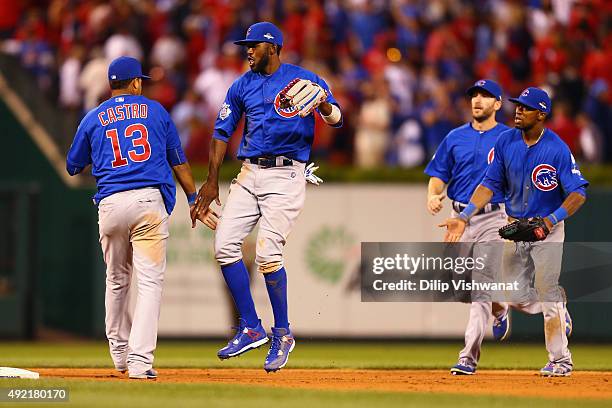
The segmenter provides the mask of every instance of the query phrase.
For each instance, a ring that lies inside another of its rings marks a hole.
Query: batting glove
[[[306,181],[317,186],[324,182],[323,181],[323,180],[316,175],[313,173],[320,167],[315,165],[314,163],[310,163],[305,169],[304,173]]]

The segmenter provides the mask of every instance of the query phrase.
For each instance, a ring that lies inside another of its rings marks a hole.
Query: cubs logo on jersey
[[[536,188],[542,191],[549,191],[553,190],[557,187],[558,183],[557,176],[557,170],[552,166],[548,164],[540,164],[533,169],[531,176],[532,181]]]
[[[491,148],[487,156],[487,163],[490,164],[493,162],[494,158],[494,148]]]

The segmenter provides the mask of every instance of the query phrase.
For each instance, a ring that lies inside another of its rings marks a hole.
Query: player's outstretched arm
[[[209,166],[207,179],[200,189],[195,202],[195,206],[191,214],[192,221],[199,217],[204,216],[208,210],[211,203],[215,201],[217,205],[221,205],[219,198],[219,185],[218,187],[219,170],[227,149],[227,143],[214,137],[211,142],[211,146],[209,156]]]
[[[443,207],[442,200],[447,196],[443,194],[445,186],[444,181],[437,177],[430,177],[428,186],[427,203],[427,210],[433,215],[437,214]]]
[[[440,227],[446,227],[447,229],[444,240],[446,242],[459,242],[465,230],[466,225],[470,218],[486,205],[493,198],[493,191],[483,185],[479,185],[473,194],[468,205],[464,211],[460,214],[458,218],[449,218],[444,222],[438,225]]]
[[[473,203],[476,207],[475,213],[477,212],[490,202],[493,197],[493,191],[486,187],[481,184],[477,187],[472,196],[469,203]],[[469,214],[470,219],[473,214]]]

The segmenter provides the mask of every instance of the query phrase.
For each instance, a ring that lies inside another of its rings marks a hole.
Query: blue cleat
[[[132,379],[149,379],[153,380],[157,379],[157,374],[156,370],[152,369],[149,369],[143,373],[137,374],[129,374],[129,378]]]
[[[281,328],[274,328],[273,326],[272,331],[273,334],[271,347],[264,363],[264,369],[268,372],[278,371],[285,366],[288,360],[289,354],[295,347],[295,341],[289,329]]]
[[[508,336],[510,331],[510,314],[508,310],[504,315],[494,320],[492,329],[493,331],[493,336],[496,340],[501,341],[505,340]]]
[[[230,340],[226,346],[218,351],[217,356],[222,360],[231,358],[239,355],[245,352],[259,347],[269,341],[268,340],[267,333],[263,328],[260,320],[255,328],[247,328],[245,320],[239,318],[239,326],[233,328],[237,329],[235,336]]]
[[[451,374],[454,375],[474,375],[477,369],[473,367],[468,364],[466,359],[461,359],[458,363],[450,369]]]
[[[566,377],[571,375],[572,370],[572,366],[564,364],[558,363],[548,362],[540,371],[540,375],[546,377]]]

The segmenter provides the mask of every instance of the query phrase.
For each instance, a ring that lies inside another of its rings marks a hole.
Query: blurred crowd
[[[591,162],[612,161],[612,1],[604,0],[283,0],[0,0],[0,43],[2,51],[18,56],[24,68],[31,72],[41,89],[65,110],[82,114],[109,96],[106,72],[109,61],[120,55],[130,55],[140,59],[153,80],[145,86],[146,95],[159,101],[171,112],[190,161],[206,163],[213,124],[230,83],[247,69],[244,50],[231,42],[242,37],[250,24],[263,20],[275,22],[284,32],[285,41],[280,60],[300,65],[319,74],[328,82],[345,115],[345,127],[335,130],[318,121],[312,158],[335,164],[352,164],[362,167],[392,166],[413,167],[429,159],[448,130],[470,119],[469,103],[463,91],[478,78],[494,78],[504,87],[505,97],[516,96],[528,85],[545,87],[553,96],[553,113],[548,125],[566,141],[578,159]],[[514,106],[506,101],[497,119],[511,124]],[[232,139],[234,152],[239,136]]]

